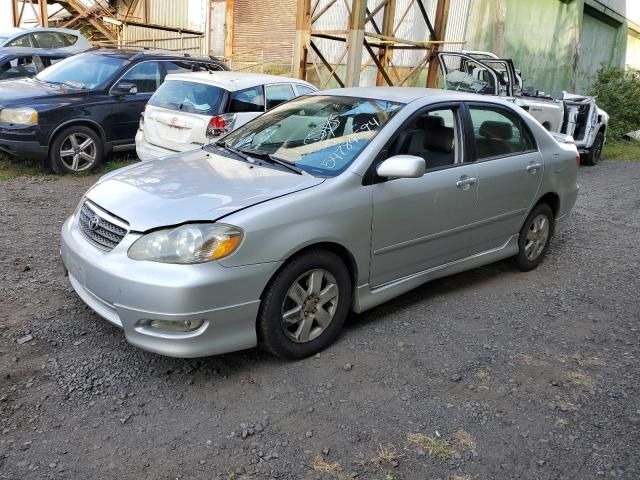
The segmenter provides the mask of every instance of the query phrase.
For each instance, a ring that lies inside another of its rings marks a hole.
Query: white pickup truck
[[[600,159],[605,141],[609,115],[597,106],[594,97],[573,94],[565,91],[548,95],[536,91],[530,87],[524,88],[520,71],[515,68],[512,59],[502,59],[489,52],[469,51],[460,52],[439,52],[438,57],[444,79],[444,88],[504,97],[527,111],[551,132],[557,133],[572,137],[582,157],[582,163],[586,165],[596,165]]]

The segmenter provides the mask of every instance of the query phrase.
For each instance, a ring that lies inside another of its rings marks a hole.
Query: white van
[[[196,149],[239,127],[268,110],[284,102],[296,97],[317,91],[313,85],[298,79],[269,75],[240,72],[195,72],[168,75],[165,81],[151,97],[141,116],[140,125],[136,137],[136,149],[138,157],[143,161],[164,157],[174,153]]]

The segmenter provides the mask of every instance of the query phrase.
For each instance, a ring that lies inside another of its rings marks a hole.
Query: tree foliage
[[[610,115],[608,134],[608,139],[620,139],[626,133],[633,131],[640,130],[640,70],[603,69],[598,74],[597,80],[591,90],[590,94],[596,96],[598,106]]]

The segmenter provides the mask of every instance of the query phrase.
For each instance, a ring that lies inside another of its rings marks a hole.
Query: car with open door
[[[515,66],[511,59],[502,59],[489,52],[469,51],[460,52],[439,52],[438,57],[444,82],[443,88],[450,90],[463,91],[504,97],[527,111],[543,125],[548,131],[563,134],[572,137],[582,157],[582,163],[589,165],[596,165],[600,159],[605,141],[609,115],[598,107],[594,97],[569,93],[565,91],[555,92],[550,95],[535,91],[533,87],[524,87],[521,73]]]
[[[535,269],[544,259],[553,235],[566,225],[577,198],[578,153],[574,144],[557,142],[533,117],[512,103],[493,97],[428,89],[392,87],[338,89],[314,93],[282,103],[212,144],[159,161],[143,162],[107,174],[89,189],[62,228],[61,254],[71,284],[81,299],[103,318],[121,328],[128,343],[159,354],[180,357],[199,357],[259,346],[284,358],[300,358],[320,352],[336,339],[349,312],[363,312],[431,280],[510,257],[520,271]]]
[[[214,142],[222,136],[252,120],[269,109],[299,96],[317,91],[316,87],[309,83],[298,79],[278,76],[243,72],[221,72],[175,73],[168,76],[162,86],[152,95],[141,116],[139,129],[136,135],[136,151],[139,158],[144,161],[165,157],[175,153],[199,148],[206,144]]]

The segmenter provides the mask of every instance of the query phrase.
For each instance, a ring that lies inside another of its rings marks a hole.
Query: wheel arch
[[[107,148],[106,147],[106,133],[101,125],[94,121],[89,119],[84,118],[82,119],[72,119],[62,123],[56,126],[52,131],[49,136],[47,143],[50,147],[52,143],[58,134],[65,129],[72,126],[82,126],[87,127],[93,130],[100,138],[103,143],[103,149]]]

